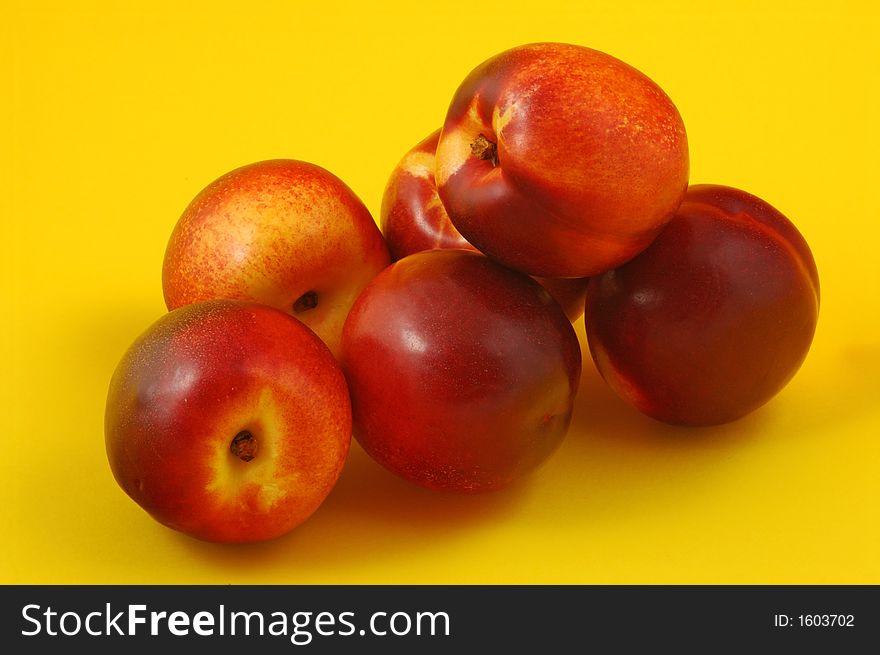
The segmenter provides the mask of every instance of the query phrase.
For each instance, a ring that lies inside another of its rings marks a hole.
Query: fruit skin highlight
[[[527,276],[505,268],[477,253],[464,250],[431,250],[410,255],[391,265],[371,282],[354,304],[343,331],[341,360],[351,392],[356,438],[371,456],[394,473],[424,487],[446,491],[473,492],[501,488],[537,468],[559,445],[568,429],[581,369],[581,353],[576,333],[560,307],[539,284]]]
[[[736,420],[766,403],[787,384],[803,363],[812,342],[819,314],[819,278],[810,247],[793,224],[764,200],[740,190],[720,185],[692,185],[674,218],[647,250],[626,264],[593,279],[587,294],[585,326],[590,349],[600,374],[620,396],[646,414],[667,423],[687,425],[712,425]]]
[[[557,43],[538,43],[517,47],[494,56],[473,70],[456,91],[446,116],[436,153],[436,179],[440,197],[456,229],[480,251],[517,270],[543,277],[589,277],[619,265],[647,247],[677,209],[688,183],[688,148],[684,122],[669,97],[646,75],[610,55],[581,46]]]
[[[246,300],[269,305],[291,314],[313,329],[336,354],[339,337],[348,310],[363,287],[390,262],[382,235],[365,205],[338,177],[313,163],[282,159],[252,163],[225,174],[204,188],[184,211],[174,229],[166,249],[162,275],[165,300],[169,310],[198,301],[221,298]]]
[[[316,510],[335,485],[350,446],[351,410],[345,378],[329,350],[308,328],[290,316],[266,306],[238,301],[218,300],[188,305],[164,315],[144,332],[126,352],[111,378],[105,413],[105,444],[110,467],[120,487],[160,523],[198,538],[218,542],[248,542],[275,538],[298,526]]]
[[[389,178],[384,192],[379,223],[386,240],[393,261],[413,253],[436,248],[444,249],[457,248],[477,251],[454,227],[438,195],[434,174],[436,149],[440,134],[437,130],[415,146],[401,159]],[[563,308],[570,321],[574,322],[583,314],[588,278],[546,278],[536,277],[538,281]]]

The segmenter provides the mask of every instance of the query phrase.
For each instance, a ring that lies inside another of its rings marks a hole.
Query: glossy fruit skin
[[[440,134],[438,129],[416,145],[401,159],[389,178],[383,196],[379,224],[391,254],[392,262],[420,251],[432,249],[466,249],[478,252],[454,227],[438,195],[434,174],[436,149]],[[546,278],[536,277],[538,281],[562,307],[571,322],[576,321],[583,313],[586,291],[589,280],[585,278]]]
[[[515,269],[543,277],[589,277],[619,265],[645,248],[673,215],[687,187],[689,162],[686,132],[681,116],[667,95],[647,76],[610,55],[580,46],[557,43],[535,43],[514,48],[493,57],[474,69],[456,91],[445,120],[437,150],[436,176],[439,194],[457,230],[480,251]]]
[[[435,164],[435,153],[440,134],[439,128],[410,149],[399,162],[389,178],[384,191],[380,213],[379,226],[385,238],[392,260],[396,261],[410,254],[431,249],[464,249],[477,250],[454,228],[438,195],[434,174]]]
[[[105,412],[105,441],[109,465],[118,484],[138,504],[162,524],[203,540],[222,542],[242,542],[272,539],[296,527],[315,511],[333,487],[341,471],[350,444],[351,413],[345,378],[327,347],[303,324],[274,308],[246,302],[221,300],[186,305],[161,317],[134,342],[118,364],[110,383]],[[231,452],[232,440],[244,430],[254,435],[258,449],[252,460],[244,461]]]
[[[646,414],[667,423],[698,426],[724,423],[740,418],[766,403],[786,385],[803,363],[812,342],[819,314],[819,278],[808,243],[788,219],[760,198],[734,188],[717,185],[692,185],[673,220],[648,249],[626,264],[593,279],[586,299],[586,331],[592,356],[602,376],[619,395]]]
[[[462,250],[430,250],[410,255],[391,265],[371,282],[354,305],[343,330],[342,361],[351,392],[356,438],[373,458],[401,477],[430,489],[474,493],[503,487],[538,467],[557,448],[567,431],[581,370],[581,355],[576,333],[559,306],[533,279],[500,266],[479,253]]]
[[[222,298],[245,300],[272,306],[293,315],[313,329],[335,354],[344,318],[357,295],[369,281],[390,262],[384,240],[367,208],[345,183],[326,169],[299,160],[279,159],[248,164],[223,175],[200,192],[186,208],[177,223],[167,245],[162,273],[164,297],[169,310],[194,302]]]

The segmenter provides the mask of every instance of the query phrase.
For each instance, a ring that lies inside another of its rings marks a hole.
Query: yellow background
[[[880,22],[874,2],[494,2],[236,2],[51,3],[3,0],[0,18],[0,150],[2,414],[0,437],[0,583],[880,583],[880,336],[878,192]],[[810,356],[794,381],[765,408],[731,425],[703,430],[671,428],[643,417],[616,399],[597,377],[587,353],[571,432],[560,451],[530,480],[504,492],[475,497],[441,496],[398,481],[355,447],[340,482],[321,509],[302,527],[275,542],[237,548],[201,543],[156,524],[117,488],[105,459],[102,422],[107,384],[117,361],[132,340],[164,311],[159,274],[166,241],[181,210],[204,185],[231,168],[262,159],[288,157],[317,162],[346,180],[377,217],[385,179],[404,152],[442,122],[451,94],[471,68],[502,49],[537,40],[571,41],[607,51],[644,71],[666,90],[683,114],[691,142],[691,181],[732,184],[762,196],[794,220],[813,248],[823,286],[820,324]]]

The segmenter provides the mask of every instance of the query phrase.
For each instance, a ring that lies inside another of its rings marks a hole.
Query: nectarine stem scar
[[[308,291],[298,298],[293,305],[293,311],[297,314],[313,309],[318,306],[318,297],[316,292],[312,291]]]
[[[234,437],[231,443],[230,449],[233,455],[246,462],[253,460],[257,453],[258,447],[258,443],[254,436],[248,430],[243,430]]]
[[[480,133],[477,138],[470,145],[472,155],[482,160],[491,160],[492,166],[497,166],[499,162],[497,155],[497,145]]]

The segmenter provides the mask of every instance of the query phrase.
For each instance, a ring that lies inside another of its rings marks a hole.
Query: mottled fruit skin
[[[315,331],[335,354],[347,311],[363,287],[390,262],[382,235],[366,207],[338,177],[318,166],[303,161],[280,159],[249,164],[224,175],[203,189],[183,212],[168,242],[163,267],[163,287],[167,308],[174,309],[193,302],[221,298],[247,300],[269,305],[294,315]]]
[[[274,538],[298,526],[317,509],[337,481],[350,446],[351,408],[344,375],[327,347],[303,323],[271,307],[239,301],[220,300],[188,305],[165,315],[144,332],[125,353],[110,382],[105,415],[105,440],[109,464],[119,486],[160,523],[203,540],[219,542],[248,542]],[[242,433],[249,440],[248,462],[233,450],[233,440]]]
[[[465,240],[452,224],[437,192],[434,173],[435,165],[435,153],[440,134],[439,128],[414,146],[400,161],[392,172],[384,191],[380,213],[379,226],[385,237],[393,262],[413,253],[436,248],[443,249],[463,248],[477,250]]]
[[[388,180],[383,197],[379,225],[384,235],[393,261],[414,253],[435,248],[444,249],[457,248],[478,251],[454,227],[438,195],[434,174],[435,164],[435,153],[440,134],[437,130],[415,146],[401,159]],[[587,287],[589,280],[585,278],[542,278],[536,278],[563,308],[570,321],[574,322],[582,315]]]
[[[567,432],[581,369],[581,355],[576,333],[557,303],[531,278],[500,266],[481,254],[463,250],[430,250],[411,255],[393,264],[370,283],[354,305],[343,330],[342,361],[351,392],[356,437],[370,455],[393,472],[423,487],[444,491],[475,492],[499,488],[535,469],[555,450]]]
[[[736,420],[764,404],[782,389],[799,369],[809,350],[818,320],[819,282],[816,266],[806,241],[789,220],[763,200],[738,189],[715,185],[692,186],[672,221],[648,249],[623,266],[594,278],[588,291],[585,326],[591,353],[601,375],[620,396],[651,417],[673,424],[710,425]]]
[[[624,263],[646,247],[670,219],[686,190],[688,179],[688,147],[684,122],[669,97],[648,77],[618,59],[589,48],[561,43],[537,43],[514,48],[489,59],[472,71],[457,90],[448,111],[437,149],[436,178],[439,194],[457,230],[479,250],[515,269],[545,277],[588,277]]]

